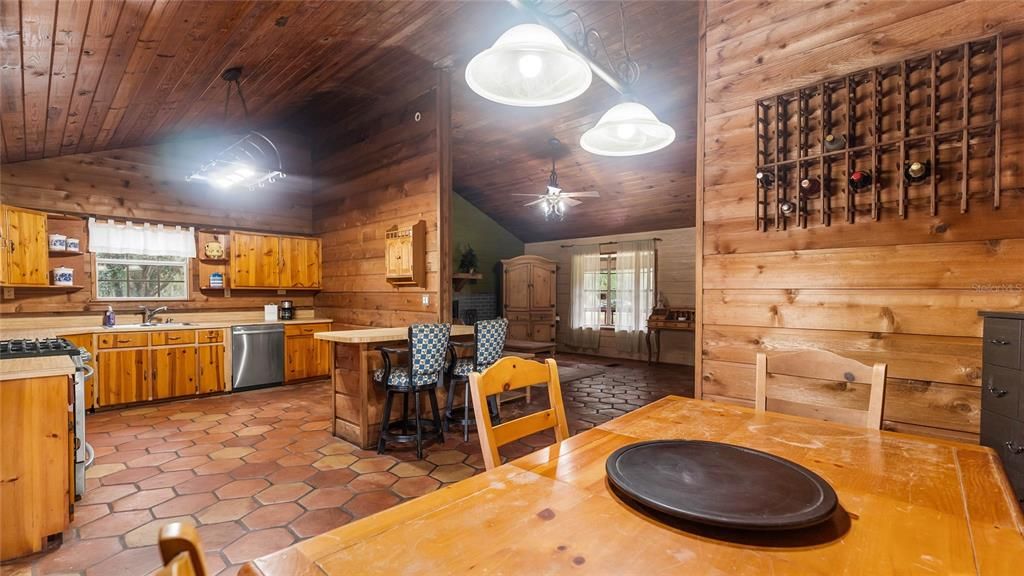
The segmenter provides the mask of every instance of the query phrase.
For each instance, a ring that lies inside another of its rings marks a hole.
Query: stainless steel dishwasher
[[[284,382],[284,326],[280,324],[265,324],[261,325],[232,326],[232,383],[233,391],[278,385]]]

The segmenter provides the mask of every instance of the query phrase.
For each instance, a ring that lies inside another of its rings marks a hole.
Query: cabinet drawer
[[[1017,454],[1017,450],[1024,448],[1024,423],[983,409],[981,417],[981,444],[992,448],[998,455],[1008,472],[1013,469],[1019,472],[1024,471],[1024,452]]]
[[[530,314],[531,321],[536,322],[554,322],[554,312],[546,312],[548,311],[540,312],[535,311]]]
[[[202,343],[219,343],[224,341],[224,331],[221,329],[212,329],[210,330],[200,330],[196,332],[197,342]]]
[[[525,311],[518,311],[506,310],[505,315],[506,319],[510,321],[529,321],[530,317],[530,313]]]
[[[320,323],[316,324],[293,324],[285,326],[285,332],[286,336],[290,336],[309,335],[330,330],[331,325],[326,323]]]
[[[175,331],[152,332],[151,337],[152,346],[165,346],[172,345],[193,344],[196,340],[196,335],[194,331],[188,330],[179,330]]]
[[[985,363],[983,367],[982,386],[982,408],[1014,419],[1019,417],[1019,408],[1024,380],[1024,372]]]
[[[98,342],[97,346],[100,349],[143,347],[147,346],[148,342],[148,334],[144,332],[137,332],[133,333],[107,334],[101,334],[97,337]]]
[[[987,318],[984,324],[983,339],[984,337],[983,362],[1016,369],[1021,367],[1021,321],[1015,319],[993,318]]]

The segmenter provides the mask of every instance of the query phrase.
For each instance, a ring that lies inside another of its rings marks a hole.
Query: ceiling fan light
[[[675,138],[675,132],[672,127],[662,122],[644,105],[633,102],[626,102],[614,106],[605,113],[594,127],[586,131],[580,139],[580,144],[583,149],[594,154],[606,156],[631,156],[649,153],[662,149],[672,143]]]
[[[587,90],[592,80],[592,71],[584,59],[567,48],[551,30],[536,24],[523,24],[510,29],[500,36],[492,47],[476,55],[468,64],[466,70],[466,81],[470,88],[482,97],[502,104],[526,107],[548,106],[572,100]]]

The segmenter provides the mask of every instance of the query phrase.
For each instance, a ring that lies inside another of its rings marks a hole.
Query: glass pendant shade
[[[660,150],[674,141],[675,133],[672,127],[660,121],[647,107],[635,102],[626,102],[614,106],[605,113],[594,127],[586,131],[580,139],[580,144],[583,149],[594,154],[606,156],[631,156],[644,154]]]
[[[592,70],[583,58],[569,50],[551,30],[536,24],[524,24],[509,29],[488,49],[475,56],[466,67],[466,81],[472,90],[485,98],[502,104],[526,107],[548,106],[572,100],[587,90],[592,80]]]

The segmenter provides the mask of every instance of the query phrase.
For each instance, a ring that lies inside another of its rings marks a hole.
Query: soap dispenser
[[[109,306],[103,317],[103,327],[111,328],[115,326],[116,320],[115,314],[111,306]]]

